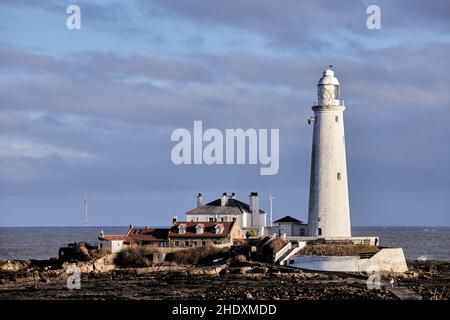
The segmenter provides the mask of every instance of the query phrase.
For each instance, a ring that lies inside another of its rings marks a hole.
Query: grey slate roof
[[[295,223],[299,223],[303,224],[303,221],[301,221],[288,215],[289,216],[286,216],[275,221],[273,222],[276,223],[284,223],[288,222]]]
[[[190,210],[186,213],[187,215],[196,214],[210,215],[213,214],[229,214],[233,215],[234,214],[238,215],[245,212],[250,213],[249,205],[243,202],[236,199],[228,199],[228,200],[225,206],[221,206],[221,200],[220,198],[194,209]],[[260,209],[258,213],[264,214],[265,212]]]

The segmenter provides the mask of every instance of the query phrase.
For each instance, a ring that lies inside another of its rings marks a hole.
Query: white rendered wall
[[[237,218],[236,219],[241,228],[247,226],[243,224],[246,219],[245,214],[234,215],[218,214],[205,215],[197,214],[188,214],[190,215],[186,215],[187,221],[202,222],[208,222],[210,218],[215,219],[217,218],[217,222],[221,222],[222,220],[220,219],[224,218],[224,222],[229,222],[233,221],[233,218]]]
[[[103,249],[108,251],[112,253],[116,253],[122,250],[123,246],[123,240],[103,240],[99,243],[101,243],[101,249]]]
[[[312,270],[323,271],[350,272],[371,272],[375,271],[398,272],[406,272],[408,269],[402,248],[384,248],[369,259],[361,259],[357,256],[294,256],[289,259],[288,265],[293,267]]]
[[[308,217],[308,236],[339,237],[351,237],[349,204],[347,174],[345,144],[344,124],[343,117],[344,106],[337,105],[333,106],[317,106],[313,107],[315,118],[313,133],[310,186],[309,208]],[[321,235],[318,234],[318,228],[321,228]]]

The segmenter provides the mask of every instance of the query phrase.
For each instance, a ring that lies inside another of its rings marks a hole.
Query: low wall
[[[407,267],[406,262],[402,248],[384,248],[370,258],[368,259],[362,259],[358,256],[295,256],[290,259],[289,260],[287,265],[293,267],[312,270],[323,271],[354,272],[371,272],[375,271],[400,272],[407,272]]]
[[[337,243],[341,242],[343,243],[350,242],[354,244],[368,245],[379,246],[380,244],[379,237],[368,236],[366,237],[305,237],[299,237],[295,236],[297,237],[285,237],[288,239],[292,241],[320,241]]]

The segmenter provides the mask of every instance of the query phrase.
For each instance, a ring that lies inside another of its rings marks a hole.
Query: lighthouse
[[[313,127],[313,136],[311,162],[309,203],[308,216],[308,235],[315,237],[351,237],[350,217],[346,159],[344,125],[343,113],[345,109],[344,104],[340,97],[340,85],[330,64],[325,70],[317,85],[318,100],[312,108],[314,115],[308,121]]]

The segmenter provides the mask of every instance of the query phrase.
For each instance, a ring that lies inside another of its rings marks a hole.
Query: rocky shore
[[[0,299],[212,299],[270,299],[293,300],[306,299],[310,300],[331,299],[426,299],[438,300],[450,298],[450,262],[438,261],[408,261],[409,271],[404,274],[382,274],[382,289],[368,289],[366,283],[367,275],[359,274],[311,272],[258,262],[226,263],[216,266],[189,266],[165,265],[143,268],[119,268],[114,265],[113,256],[109,255],[99,259],[76,263],[81,272],[81,289],[67,289],[68,268],[71,263],[54,260],[38,261],[0,261]],[[391,278],[395,280],[394,287],[389,286],[388,282]]]

